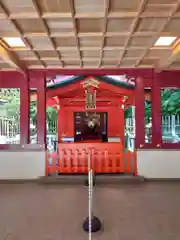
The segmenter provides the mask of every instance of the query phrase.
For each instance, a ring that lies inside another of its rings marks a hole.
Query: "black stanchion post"
[[[89,150],[88,152],[88,201],[89,199],[88,206],[89,209],[88,214],[89,216],[85,218],[84,222],[83,223],[83,227],[84,231],[88,232],[89,234],[89,240],[91,240],[91,233],[94,232],[100,231],[102,226],[100,219],[98,217],[94,216],[93,211],[93,171],[91,165],[91,154]]]

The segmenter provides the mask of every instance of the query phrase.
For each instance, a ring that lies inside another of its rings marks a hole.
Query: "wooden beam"
[[[126,19],[130,18],[134,18],[137,16],[137,12],[135,11],[120,11],[114,12],[114,11],[108,13],[108,19],[117,18],[126,18]],[[60,19],[69,18],[72,16],[71,15],[68,11],[67,13],[63,12],[64,13],[58,12],[53,12],[49,11],[42,14],[42,16],[43,19],[55,19],[59,18]],[[13,20],[14,19],[33,19],[37,18],[37,13],[35,12],[26,12],[14,13],[15,12],[11,13],[10,14],[9,18]],[[141,14],[141,18],[156,18],[156,17],[160,18],[164,18],[169,16],[168,13],[169,15],[168,11],[157,11],[155,12],[151,10],[152,11],[148,10],[150,11],[146,11]],[[97,12],[93,13],[86,11],[85,12],[79,13],[75,13],[75,19],[82,19],[86,18],[90,19],[97,18],[103,18],[104,16],[104,14],[102,12],[98,13]],[[162,4],[150,4],[152,8],[153,7],[157,7],[161,10]],[[163,7],[170,7],[174,4],[164,4],[163,2]],[[4,16],[5,15],[0,15],[3,20]]]
[[[95,76],[114,75],[123,75],[125,74],[129,77],[135,77],[133,78],[140,76],[144,78],[145,79],[151,79],[153,78],[154,70],[153,68],[113,68],[115,69],[109,68],[102,68],[98,69],[90,68],[83,68],[79,69],[75,68],[65,68],[61,69],[30,69],[28,72],[31,74],[38,74],[45,73],[46,77],[53,77],[57,75],[66,75],[89,76]]]
[[[75,37],[76,45],[78,53],[79,58],[80,68],[83,66],[81,55],[80,46],[79,37],[78,39],[78,34],[77,23],[75,17],[75,8],[74,4],[75,4],[73,0],[69,0],[70,5],[71,17],[73,25],[73,30]]]
[[[177,59],[180,59],[180,41],[178,41],[172,48],[169,52],[166,51],[161,57],[161,58],[158,63],[156,67],[156,72],[160,72],[164,70],[162,69],[168,69],[173,62],[177,61]]]
[[[126,40],[125,44],[124,49],[121,54],[121,51],[120,54],[117,67],[119,67],[121,64],[126,53],[127,48],[131,40],[132,36],[136,29],[140,20],[140,17],[144,10],[148,1],[146,0],[141,0],[139,4],[139,6],[137,14],[133,21],[129,34],[129,35]]]
[[[46,66],[42,60],[41,62],[41,59],[39,55],[36,50],[34,50],[32,46],[28,40],[24,35],[24,33],[23,33],[21,28],[18,26],[17,21],[14,20],[10,18],[10,12],[2,1],[0,1],[0,5],[1,11],[3,14],[6,20],[8,20],[10,25],[11,25],[13,29],[15,29],[18,34],[20,35],[21,39],[23,39],[24,42],[27,47],[32,51],[33,51],[34,54],[41,63],[42,61],[42,65],[45,67]]]
[[[100,55],[99,62],[98,66],[100,67],[102,62],[103,55],[103,51],[105,43],[105,36],[107,29],[107,27],[108,19],[107,19],[109,11],[110,5],[110,0],[105,0],[104,14],[103,23],[103,34],[101,40],[101,46]]]
[[[38,1],[32,0],[32,2],[37,12],[39,19],[39,20],[44,28],[45,29],[46,37],[47,35],[50,43],[51,43],[52,47],[60,62],[60,66],[61,64],[63,67],[63,62],[62,62],[60,53],[57,51],[55,42],[54,41],[50,36],[50,31],[46,21],[42,18],[42,14],[39,6],[37,2]]]
[[[24,64],[17,56],[14,52],[8,50],[4,47],[2,43],[0,43],[0,57],[4,62],[8,64],[13,68],[25,74],[26,70],[26,68]]]
[[[147,47],[142,53],[142,54],[137,62],[136,61],[135,67],[139,66],[141,62],[144,58],[148,52],[150,48],[154,46],[154,44],[158,39],[161,35],[163,31],[164,31],[166,27],[172,19],[173,17],[177,12],[180,6],[180,1],[178,0],[177,0],[175,4],[173,4],[171,9],[168,13],[168,17],[162,26],[161,26],[152,39],[152,41],[150,41],[150,43]]]

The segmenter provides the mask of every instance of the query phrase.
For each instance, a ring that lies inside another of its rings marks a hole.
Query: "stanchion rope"
[[[89,149],[88,154],[88,216],[85,220],[83,224],[83,227],[84,231],[88,232],[89,240],[92,240],[92,232],[96,232],[100,230],[101,228],[101,222],[98,217],[94,216],[93,211],[93,171],[91,161],[91,152]]]
[[[90,153],[88,150],[88,199],[89,215],[89,240],[93,239],[92,238],[92,220],[93,216],[92,209],[93,205],[92,207],[92,203],[93,187],[93,179],[91,165]]]

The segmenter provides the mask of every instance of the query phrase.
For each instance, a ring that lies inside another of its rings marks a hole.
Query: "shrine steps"
[[[97,175],[95,178],[95,184],[98,186],[116,185],[123,184],[138,184],[147,183],[164,184],[170,183],[174,184],[175,183],[179,184],[180,182],[180,178],[166,179],[168,178],[154,178],[148,179],[141,176],[136,176],[125,174],[103,174],[101,175]],[[54,184],[77,185],[85,185],[85,182],[87,182],[87,174],[85,175],[76,175],[65,174],[63,175],[53,175],[44,177],[40,177],[36,179],[0,179],[0,184],[22,184],[26,183],[45,184]]]
[[[112,184],[131,183],[141,183],[145,182],[145,179],[143,177],[130,175],[111,174],[104,174],[100,175],[96,175],[95,178],[95,184],[101,185],[108,184]],[[87,180],[87,174],[85,175],[69,175],[63,174],[65,175],[59,175],[49,176],[41,178],[41,182],[43,183],[52,184],[56,183],[59,184],[84,184]]]

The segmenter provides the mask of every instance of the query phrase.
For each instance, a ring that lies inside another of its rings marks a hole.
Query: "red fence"
[[[94,172],[99,173],[130,173],[137,174],[136,156],[136,152],[132,152],[128,151],[125,153],[123,152],[123,148],[120,143],[62,143],[58,145],[59,153],[47,153],[46,164],[46,174],[48,175],[52,173],[87,173],[88,169],[88,152],[90,153],[92,165]]]

